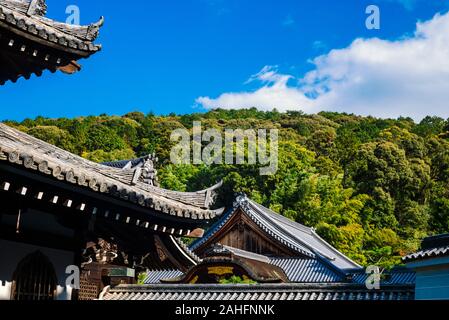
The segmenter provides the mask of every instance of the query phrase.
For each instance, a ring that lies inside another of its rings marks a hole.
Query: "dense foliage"
[[[231,276],[230,278],[226,278],[219,281],[219,283],[223,285],[230,284],[249,284],[253,285],[258,283],[257,282],[249,279],[244,279],[240,277],[236,276]]]
[[[131,113],[122,117],[105,115],[72,119],[48,119],[40,117],[19,123],[7,122],[25,132],[96,162],[127,159],[155,152],[159,158],[159,177],[163,187],[183,191],[198,190],[224,180],[221,202],[230,202],[235,192],[244,192],[256,201],[296,221],[315,228],[320,235],[351,258],[364,265],[375,264],[387,267],[400,263],[400,256],[416,250],[422,238],[431,234],[449,232],[449,121],[435,117],[428,117],[418,124],[409,118],[381,119],[334,113],[321,113],[317,115],[306,115],[300,112],[264,112],[250,110],[216,110],[203,114],[156,116],[152,114]],[[256,165],[174,165],[170,163],[171,131],[177,128],[192,129],[193,121],[202,121],[203,127],[221,130],[228,128],[280,128],[279,157],[279,170],[274,176],[261,176]]]

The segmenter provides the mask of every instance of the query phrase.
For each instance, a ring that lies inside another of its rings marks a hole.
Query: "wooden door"
[[[18,265],[13,277],[12,295],[11,296],[13,300],[54,300],[57,282],[57,278],[52,264],[45,255],[38,251],[25,257]]]

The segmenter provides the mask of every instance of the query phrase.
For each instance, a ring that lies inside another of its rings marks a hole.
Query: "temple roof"
[[[291,283],[340,283],[346,281],[346,277],[323,263],[316,259],[292,258],[271,258],[263,256],[269,263],[282,269]],[[169,279],[181,277],[185,274],[179,270],[174,269],[168,270],[152,270],[148,272],[144,284],[155,284],[162,283]],[[414,284],[414,273],[406,273],[407,277],[401,274],[395,275],[387,284],[403,284],[402,279],[409,279],[413,277],[412,281],[409,282]],[[369,276],[362,272],[357,274],[357,280],[352,282],[363,284]]]
[[[176,269],[172,269],[168,270],[152,270],[148,272],[146,277],[143,282],[145,284],[157,284],[161,283],[161,280],[167,279],[171,279],[179,277],[184,275],[185,274],[181,271]]]
[[[199,193],[205,202],[200,202],[189,193],[185,194],[162,189],[147,184],[139,180],[141,172],[131,169],[126,170],[115,168],[92,162],[42,141],[4,124],[0,123],[0,162],[8,162],[13,165],[21,167],[26,170],[46,175],[58,181],[64,181],[75,186],[83,188],[144,207],[175,217],[196,220],[210,220],[223,213],[223,209],[214,210],[207,208],[205,199],[211,196],[209,190]]]
[[[218,257],[221,256],[230,257],[246,261],[250,260],[272,265],[281,269],[287,277],[287,282],[298,283],[338,283],[352,281],[347,279],[346,274],[338,270],[324,262],[318,259],[295,257],[270,257],[227,246],[219,244],[216,244],[206,251],[206,256]],[[148,272],[147,278],[144,283],[146,284],[167,282],[168,279],[182,277],[183,273],[177,270],[153,270]],[[390,282],[387,284],[402,284],[402,282]],[[356,275],[364,274],[363,270]],[[392,280],[397,281],[396,277]],[[364,282],[354,282],[356,283],[365,283]],[[207,257],[203,261],[207,261]]]
[[[116,168],[121,169],[131,169],[140,168],[144,166],[145,161],[150,157],[146,156],[145,157],[135,158],[137,159],[121,160],[117,161],[103,162],[102,164],[107,166]]]
[[[270,263],[283,269],[291,283],[336,283],[345,281],[345,275],[335,270],[318,259],[306,259],[297,257],[299,258],[271,258]]]
[[[139,158],[128,160],[123,160],[119,161],[102,163],[103,165],[114,168],[121,169],[124,173],[128,171],[141,172],[141,179],[139,179],[139,186],[145,190],[186,204],[194,205],[201,208],[210,208],[216,197],[216,190],[222,186],[223,182],[220,182],[213,186],[204,190],[193,192],[181,192],[163,189],[158,187],[157,176],[157,172],[154,168],[154,163],[158,161],[154,154]]]
[[[221,278],[226,275],[240,275],[240,273],[259,283],[283,283],[290,282],[283,269],[271,263],[267,257],[227,246],[217,244],[208,250],[206,257],[198,264],[190,268],[185,274],[172,278],[160,278],[161,283],[193,283],[192,280],[196,283],[217,283],[217,277]],[[218,273],[213,269],[219,269]]]
[[[55,21],[45,17],[47,8],[44,0],[0,0],[0,66],[0,85],[9,80],[14,82],[21,76],[29,78],[31,74],[41,75],[43,70],[49,70],[53,72],[59,69],[67,73],[77,72],[81,68],[75,61],[89,56],[101,50],[101,46],[93,43],[99,34],[99,30],[105,20],[101,17],[98,22],[84,26],[72,25]]]
[[[380,290],[368,290],[365,285],[351,284],[273,284],[247,285],[218,285],[214,284],[196,285],[157,285],[153,284],[140,286],[132,285],[120,285],[116,287],[106,287],[100,296],[100,300],[172,300],[195,301],[201,300],[212,301],[240,301],[263,300],[267,301],[284,300],[352,300],[414,300],[414,286],[406,285],[393,286],[389,285],[382,286]]]
[[[318,259],[308,259],[297,257],[269,257],[258,255],[238,249],[222,246],[243,257],[250,257],[264,261],[281,268],[285,273],[290,283],[306,283],[311,284],[315,283],[324,284],[340,283],[365,284],[371,274],[367,273],[363,270],[348,274],[343,274],[330,267]],[[382,273],[381,281],[381,285],[414,285],[416,282],[416,273],[412,270],[405,268],[397,267],[390,271]],[[148,272],[144,284],[158,284],[163,283],[168,279],[181,277],[185,274],[179,270],[174,269],[168,270],[152,270]]]
[[[102,16],[98,22],[85,26],[81,26],[58,22],[45,17],[47,11],[47,7],[44,0],[0,0],[0,12],[4,13],[0,16],[1,20],[17,28],[44,40],[71,49],[76,49],[87,52],[95,52],[100,50],[102,46],[91,43],[98,37],[100,28],[103,24],[104,20]]]
[[[337,270],[346,270],[359,269],[362,267],[354,262],[329,244],[318,235],[313,228],[309,228],[298,223],[292,221],[258,204],[244,196],[240,196],[235,203],[233,208],[229,211],[215,224],[207,231],[203,238],[197,240],[190,248],[194,251],[209,242],[238,211],[241,210],[258,225],[260,229],[271,237],[275,241],[292,250],[302,257],[318,258],[332,266]]]
[[[211,257],[204,260],[199,264],[190,268],[190,270],[180,276],[172,278],[164,278],[160,279],[161,283],[173,284],[204,283],[218,283],[217,278],[228,277],[242,274],[248,279],[250,279],[259,283],[288,283],[288,278],[282,269],[272,264],[250,259],[244,259],[240,257]]]

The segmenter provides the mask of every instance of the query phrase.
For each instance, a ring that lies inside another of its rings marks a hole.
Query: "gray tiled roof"
[[[123,170],[95,163],[54,146],[4,124],[0,122],[0,161],[5,161],[15,165],[22,166],[25,170],[42,173],[55,180],[60,181],[99,193],[163,213],[169,216],[201,221],[213,219],[222,213],[225,209],[212,210],[208,209],[210,195],[220,184],[206,190],[188,193],[177,192],[151,186],[141,182],[134,182],[135,170]]]
[[[178,270],[155,270],[153,271],[149,271],[144,281],[143,280],[144,284],[157,284],[161,283],[161,280],[177,278],[183,275],[183,272],[182,272]]]
[[[283,269],[289,279],[293,283],[306,283],[310,284],[317,283],[340,283],[345,281],[346,276],[339,273],[325,265],[314,259],[288,258],[272,258],[270,263]],[[416,281],[416,274],[413,270],[402,269],[400,270],[394,270],[385,274],[382,280],[382,285],[414,285]],[[159,284],[162,280],[175,278],[184,274],[178,270],[155,270],[148,272],[147,277],[144,282],[146,284]],[[363,272],[358,272],[350,275],[352,276],[351,283],[364,285],[369,275]]]
[[[416,281],[416,273],[411,270],[403,269],[405,270],[392,270],[391,272],[385,273],[381,283],[385,285],[404,285],[408,284],[413,285]],[[363,272],[360,272],[352,274],[352,282],[362,284],[364,284],[368,278],[369,275]]]
[[[344,275],[327,266],[320,261],[316,259],[290,258],[273,258],[270,263],[283,269],[290,281],[294,283],[331,283],[342,282],[344,279]]]
[[[449,256],[449,246],[445,247],[437,248],[434,248],[420,251],[416,253],[412,254],[409,255],[404,258],[404,261],[408,262],[409,261],[423,259],[435,257]]]
[[[291,258],[271,258],[264,256],[256,255],[252,253],[237,249],[228,247],[227,248],[238,255],[248,257],[246,258],[262,261],[264,261],[280,268],[284,271],[287,276],[289,281],[293,283],[334,283],[343,282],[345,279],[345,275],[317,259]],[[161,280],[176,278],[184,274],[178,270],[153,270],[148,272],[147,277],[144,282],[146,284],[157,283],[161,283]]]
[[[129,164],[131,165],[131,168],[135,168],[136,166],[140,166],[145,162],[146,158],[147,157],[143,157],[134,159],[127,160],[123,160],[107,162],[102,163],[103,165],[116,168],[122,169]]]
[[[410,254],[402,259],[406,262],[410,262],[415,260],[419,260],[438,257],[449,256],[449,234],[444,234],[436,236],[430,237],[423,240],[422,245],[422,250],[416,253]]]
[[[204,300],[211,301],[249,301],[253,300],[257,301],[294,300],[414,300],[414,291],[413,286],[384,286],[379,290],[368,290],[365,286],[348,284],[338,284],[328,285],[316,284],[312,285],[308,284],[266,284],[264,285],[150,285],[145,286],[125,285],[121,285],[114,288],[107,287],[100,296],[100,300],[169,300],[192,301]]]
[[[146,163],[151,163],[152,172],[149,177],[142,178],[145,183],[140,187],[147,191],[177,201],[202,208],[207,209],[214,203],[216,195],[217,195],[216,190],[222,186],[222,182],[220,182],[210,188],[193,192],[181,192],[163,189],[159,187],[157,172],[154,167],[154,163],[158,161],[155,154],[147,155],[147,156],[134,159],[108,162],[101,163],[104,166],[123,170],[123,172],[127,171],[136,172],[136,170],[143,171],[140,169],[145,167]]]

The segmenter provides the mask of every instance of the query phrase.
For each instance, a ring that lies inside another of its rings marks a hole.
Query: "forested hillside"
[[[19,123],[7,121],[6,123],[57,146],[97,162],[131,158],[155,152],[159,158],[159,178],[163,187],[182,191],[195,190],[210,186],[223,179],[225,184],[221,191],[221,201],[230,201],[234,192],[244,192],[256,201],[294,220],[317,229],[318,233],[337,248],[363,265],[375,264],[387,267],[400,263],[400,256],[417,249],[422,238],[431,234],[449,232],[449,121],[434,117],[428,117],[418,124],[407,118],[388,120],[333,113],[322,113],[310,116],[299,112],[261,112],[251,109],[235,111],[215,110],[204,114],[157,116],[151,114],[131,113],[121,117],[105,115],[72,119],[54,119],[38,118]],[[280,128],[279,155],[279,170],[274,176],[261,176],[256,165],[173,166],[170,162],[170,133],[177,128],[192,128],[193,121],[202,121],[204,128],[251,128]]]

